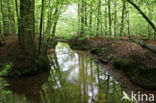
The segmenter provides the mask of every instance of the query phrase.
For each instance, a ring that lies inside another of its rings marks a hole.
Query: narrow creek
[[[39,74],[35,76],[22,78],[14,80],[12,79],[8,80],[4,79],[0,79],[0,103],[132,103],[136,103],[126,100],[124,100],[121,102],[121,100],[123,96],[123,91],[129,94],[132,90],[122,85],[109,73],[107,68],[105,68],[98,64],[91,58],[87,52],[83,51],[77,51],[71,50],[68,44],[62,43],[58,43],[57,47],[55,49],[51,49],[49,53],[49,57],[51,68],[51,70],[45,73]]]

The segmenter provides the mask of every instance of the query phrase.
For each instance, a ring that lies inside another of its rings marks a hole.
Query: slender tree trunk
[[[60,13],[60,11],[63,5],[64,0],[62,0],[62,1],[59,7],[56,7],[54,14],[54,19],[53,17],[54,23],[52,29],[52,37],[54,37],[56,32],[56,28],[58,21]]]
[[[114,9],[115,7],[114,14],[114,36],[118,35],[117,34],[117,5],[116,0],[114,2]]]
[[[88,22],[87,11],[87,5],[86,2],[84,6],[85,14],[85,26],[87,27],[88,26]]]
[[[137,9],[137,10],[142,16],[150,25],[153,29],[154,31],[154,35],[156,38],[156,26],[155,25],[146,15],[137,5],[130,0],[127,0],[133,7]]]
[[[3,28],[2,23],[3,25],[2,12],[2,0],[0,3],[0,46],[2,44],[3,34]]]
[[[39,42],[39,46],[38,57],[40,54],[41,49],[40,51],[41,48],[42,40],[42,35],[43,31],[42,33],[43,27],[42,23],[43,25],[43,20],[44,10],[44,0],[42,0],[41,14],[40,21],[40,29]]]
[[[148,6],[148,14],[150,17],[149,17],[151,21],[152,19],[152,15],[151,17],[152,14],[152,10],[150,6]],[[150,40],[151,35],[150,24],[148,22],[148,37]],[[149,3],[149,5],[150,5],[150,4]]]
[[[84,33],[84,29],[85,21],[84,13],[85,11],[84,6],[84,2],[85,1],[81,0],[81,10],[80,8],[81,16],[81,33],[80,31],[81,37]]]
[[[124,28],[124,24],[125,14],[126,4],[125,0],[122,0],[123,5],[122,12],[121,23],[120,34],[121,38],[123,36]]]
[[[53,17],[54,16],[53,20],[54,24],[53,22],[52,32],[52,36],[56,35],[55,34],[56,26],[58,18],[58,10],[59,12],[58,8],[57,6],[54,12],[54,13]]]
[[[112,24],[111,11],[111,0],[108,0],[108,9],[109,17],[108,15],[109,21],[109,31],[111,37],[112,34]]]
[[[81,27],[80,21],[81,23],[80,16],[80,3],[78,1],[78,35],[80,35],[80,27],[81,29],[80,25]]]
[[[131,52],[133,52],[132,47],[132,43],[130,30],[130,15],[129,10],[130,12],[129,8],[130,10],[129,5],[127,5],[127,9],[128,8],[126,13],[127,15],[127,20],[128,30],[128,34],[130,45]]]
[[[105,35],[107,35],[107,31],[108,27],[107,28],[108,23],[107,25],[108,19],[107,15],[108,13],[107,6],[105,6]],[[105,0],[105,4],[107,4],[107,0]]]
[[[55,36],[56,28],[59,17],[57,16],[55,19],[54,24],[52,30],[52,37],[54,37]]]
[[[19,14],[20,16],[18,7],[19,5],[18,4],[18,0],[15,0],[16,11],[17,21],[17,27],[18,25],[17,32],[18,36],[19,44],[22,45],[21,42],[20,38],[21,39],[20,35],[21,36],[19,32],[20,29],[21,31],[20,27],[20,23],[19,25],[20,21],[20,17]]]
[[[92,13],[93,15],[92,10],[92,3],[90,6],[90,16],[89,25],[91,33],[92,33],[92,16],[93,18]]]
[[[49,36],[50,34],[52,23],[52,14],[53,8],[51,6],[51,0],[49,0],[49,4],[47,5],[49,5],[48,16],[47,24],[46,28],[46,32]]]
[[[98,3],[98,9],[97,22],[97,35],[99,35],[99,29],[101,16],[101,0],[99,0]]]

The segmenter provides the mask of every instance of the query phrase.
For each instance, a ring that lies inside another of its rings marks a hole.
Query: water
[[[49,59],[51,64],[51,70],[49,71],[35,76],[22,78],[16,80],[10,79],[11,80],[1,79],[0,82],[1,89],[0,94],[0,103],[132,103],[131,101],[125,100],[121,102],[121,99],[123,95],[123,91],[127,92],[125,93],[130,93],[130,89],[123,87],[114,77],[109,74],[108,69],[101,66],[93,61],[87,52],[83,51],[74,51],[70,49],[68,45],[63,43],[59,43],[56,48],[57,49],[51,49],[49,53]]]

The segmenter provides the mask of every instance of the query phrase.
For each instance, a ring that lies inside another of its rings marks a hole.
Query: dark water
[[[123,95],[123,91],[129,94],[131,92],[130,89],[124,87],[109,74],[107,69],[94,62],[90,57],[87,52],[81,51],[72,51],[67,44],[61,43],[59,43],[55,50],[51,49],[49,56],[51,68],[51,70],[45,73],[40,74],[32,77],[22,78],[21,78],[17,80],[8,80],[0,79],[0,84],[1,88],[0,95],[0,103],[135,103],[128,100],[125,100],[121,101],[121,99]]]

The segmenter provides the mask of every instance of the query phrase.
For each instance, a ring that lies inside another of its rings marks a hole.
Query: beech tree
[[[20,41],[19,41],[22,48],[27,49],[25,50],[30,50],[35,52],[35,46],[34,42],[35,36],[35,18],[34,14],[35,0],[20,0],[20,15],[19,26],[18,30],[19,28],[19,32],[20,38],[19,36]]]

